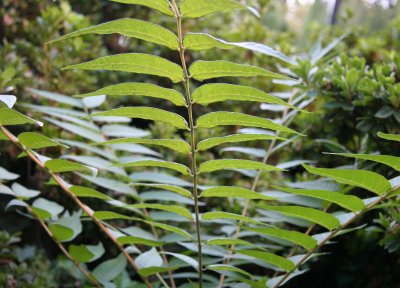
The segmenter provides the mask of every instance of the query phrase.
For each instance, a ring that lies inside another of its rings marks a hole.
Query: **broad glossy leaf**
[[[138,161],[127,163],[118,164],[117,166],[120,167],[154,167],[165,168],[173,170],[181,173],[184,175],[190,175],[191,172],[189,168],[183,164],[172,162],[160,160],[144,160],[142,161]]]
[[[257,250],[240,250],[235,252],[237,252],[237,253],[249,256],[266,262],[274,265],[286,271],[289,271],[295,269],[295,266],[293,262],[285,258],[268,252],[264,252]]]
[[[138,183],[134,183],[131,185],[136,186],[141,186],[154,188],[167,190],[179,194],[188,198],[193,198],[193,197],[192,193],[188,190],[178,186],[165,184],[156,184]]]
[[[248,65],[235,63],[223,60],[218,60],[216,61],[197,61],[190,66],[189,70],[191,77],[197,80],[201,81],[209,79],[224,77],[250,77],[261,76],[278,79],[287,79],[287,77],[280,75],[259,67]]]
[[[4,106],[9,108],[13,108],[14,104],[16,103],[17,99],[14,95],[0,95],[0,107]],[[4,105],[1,104],[5,103],[4,104]]]
[[[400,171],[400,158],[398,157],[387,155],[382,155],[362,154],[341,153],[331,153],[334,155],[338,155],[340,156],[353,158],[367,160],[376,162],[384,164],[390,167],[391,167],[397,171]]]
[[[296,206],[275,206],[259,205],[259,207],[265,210],[269,210],[278,212],[290,217],[293,217],[302,219],[307,220],[311,222],[316,223],[328,229],[328,230],[332,230],[339,227],[340,223],[337,218],[325,212],[316,209],[304,207]]]
[[[247,8],[239,3],[239,2],[231,0],[220,0],[216,1],[198,0],[183,0],[179,6],[181,13],[183,17],[193,18],[197,18],[201,17],[218,12],[225,12],[237,9],[245,9]]]
[[[165,211],[175,213],[184,217],[190,220],[193,220],[191,212],[187,209],[186,208],[174,205],[153,204],[134,204],[132,205],[128,205],[128,207],[142,209],[153,209]]]
[[[258,200],[272,200],[273,198],[260,194],[251,190],[240,187],[228,186],[219,186],[202,191],[200,197],[204,197],[209,198],[213,197],[232,198],[240,198]]]
[[[105,250],[101,242],[97,245],[73,245],[73,244],[69,246],[69,254],[76,260],[83,263],[89,263],[94,261],[98,259],[104,254]]]
[[[174,257],[180,259],[180,260],[185,262],[191,266],[196,270],[198,271],[199,267],[198,261],[186,255],[180,254],[178,253],[164,252],[164,254],[173,256]]]
[[[368,171],[360,170],[329,169],[325,168],[316,168],[303,164],[304,168],[311,173],[324,177],[332,178],[334,180],[339,183],[344,184],[350,185],[363,188],[376,194],[381,195],[387,192],[391,189],[391,185],[389,181],[384,177],[376,173]]]
[[[252,141],[265,140],[284,140],[286,139],[275,136],[263,134],[233,134],[235,135],[231,135],[222,137],[218,137],[210,138],[200,141],[197,145],[197,149],[198,151],[202,151],[207,150],[216,146],[227,143],[236,143]]]
[[[45,167],[54,173],[75,172],[82,172],[94,175],[94,176],[97,175],[97,170],[94,168],[88,167],[88,166],[62,159],[52,159],[54,160],[49,160],[45,162]]]
[[[48,227],[54,232],[51,228],[57,226],[55,227],[61,228],[59,227],[71,229],[70,230],[72,231],[72,236],[71,234],[70,236],[68,231],[65,235],[54,235],[61,241],[71,241],[77,237],[82,231],[82,226],[81,219],[82,211],[78,210],[80,211],[74,212],[71,214],[67,211],[64,213],[62,217],[55,222],[54,223],[53,221],[52,225]],[[61,231],[65,231],[65,229],[61,229]],[[54,226],[53,227],[53,223],[56,225]]]
[[[38,198],[33,202],[32,206],[32,210],[42,219],[55,218],[63,211],[64,211],[64,207],[55,202],[53,202],[43,198]]]
[[[208,34],[202,33],[188,33],[184,39],[184,48],[191,50],[205,50],[213,48],[227,49],[231,49],[236,47],[243,48],[248,50],[277,58],[291,64],[295,64],[288,57],[281,52],[277,51],[270,47],[259,43],[249,42],[229,42],[212,36]]]
[[[112,0],[110,1],[121,3],[129,4],[133,4],[145,6],[156,10],[170,16],[174,16],[174,13],[170,10],[169,6],[168,1],[164,0]]]
[[[101,263],[94,269],[93,274],[95,277],[103,283],[106,283],[114,279],[124,271],[127,265],[127,261],[126,257],[122,254],[121,253],[118,257]]]
[[[222,264],[213,264],[215,265],[211,265],[207,266],[208,271],[209,270],[216,271],[227,271],[239,273],[245,275],[249,277],[251,277],[251,274],[247,272],[246,271],[241,269],[234,266]]]
[[[186,142],[182,140],[178,139],[153,139],[131,138],[123,138],[121,139],[116,139],[104,142],[98,143],[95,145],[108,145],[125,143],[129,143],[142,144],[159,146],[168,148],[175,151],[185,154],[189,154],[191,149],[190,145]]]
[[[8,108],[0,108],[0,125],[7,126],[19,125],[26,124],[38,124],[40,127],[44,124],[24,115],[12,109]]]
[[[179,46],[176,35],[169,30],[158,25],[145,21],[127,18],[125,19],[120,19],[104,23],[67,34],[49,42],[52,43],[66,39],[89,34],[114,34],[114,33],[129,37],[137,38],[143,40],[159,44],[167,47],[171,49],[177,50]]]
[[[123,177],[127,175],[126,171],[120,167],[113,166],[113,163],[107,160],[97,156],[90,156],[70,155],[65,155],[64,158],[86,165],[86,166],[95,168],[101,171],[107,171]]]
[[[309,250],[317,246],[317,244],[318,244],[316,240],[310,236],[296,231],[291,231],[278,228],[258,228],[246,227],[245,229],[256,233],[275,237],[281,239],[286,240],[303,247],[307,250]]]
[[[0,180],[4,180],[8,181],[11,180],[15,180],[19,178],[20,176],[17,174],[10,172],[4,168],[2,167],[0,167]]]
[[[224,219],[233,220],[255,224],[259,224],[259,222],[249,217],[244,216],[237,214],[225,212],[217,211],[215,212],[208,212],[201,215],[201,219],[207,221],[205,220],[209,220]]]
[[[58,121],[50,118],[44,117],[45,120],[59,127],[65,131],[67,131],[74,135],[78,135],[86,139],[88,139],[92,141],[99,142],[105,141],[105,139],[103,135],[96,131],[82,127],[77,125],[71,124],[67,122]]]
[[[330,191],[320,190],[295,189],[283,187],[271,186],[278,190],[286,192],[297,195],[305,196],[319,199],[334,203],[342,207],[351,211],[356,212],[361,210],[366,207],[362,200],[355,196],[342,194],[342,193]]]
[[[14,182],[11,187],[12,190],[18,198],[25,199],[30,199],[38,196],[42,192],[35,190],[30,190],[16,182]],[[1,184],[0,186],[0,191],[1,189]],[[1,171],[0,174],[1,175]],[[1,176],[0,177],[1,179]]]
[[[378,131],[378,136],[383,139],[386,139],[387,140],[400,142],[400,134],[387,134],[379,132]]]
[[[301,135],[301,134],[291,129],[264,118],[249,115],[241,113],[233,112],[212,112],[197,118],[197,127],[202,128],[212,128],[220,126],[237,126],[256,127],[268,129],[278,131]]]
[[[188,125],[185,119],[181,116],[177,114],[160,109],[156,108],[148,107],[122,107],[124,108],[119,108],[103,112],[95,113],[87,117],[106,116],[119,116],[133,118],[137,118],[155,121],[161,121],[172,125],[180,129],[188,129]]]
[[[98,95],[117,96],[144,96],[156,98],[163,99],[167,100],[178,106],[186,106],[186,101],[182,94],[175,90],[171,89],[164,88],[153,84],[143,83],[123,83],[109,86],[98,90],[94,92],[80,95],[76,97],[89,97]]]
[[[152,247],[158,247],[163,245],[163,242],[156,241],[138,237],[132,236],[122,236],[117,239],[118,242],[123,245],[128,245],[126,244],[132,245],[132,244],[136,245],[136,244],[149,246]]]
[[[40,97],[48,99],[54,101],[58,103],[64,104],[79,108],[84,108],[84,106],[81,100],[65,95],[53,92],[52,92],[41,90],[30,88],[28,88],[28,91]]]
[[[51,232],[53,236],[53,237],[62,242],[64,242],[69,241],[69,240],[74,238],[74,232],[71,228],[63,226],[63,225],[56,224],[52,224],[48,227]]]
[[[112,199],[108,196],[102,193],[91,188],[89,188],[81,186],[73,186],[69,189],[75,196],[85,198],[95,198],[105,200],[109,200]]]
[[[67,148],[67,146],[61,144],[47,137],[42,134],[34,132],[26,132],[19,134],[18,138],[21,143],[26,147],[30,149],[39,149],[48,147],[52,147],[61,146]]]
[[[201,104],[206,106],[211,103],[222,102],[229,100],[240,101],[248,101],[264,103],[270,103],[277,104],[295,109],[297,108],[278,98],[255,88],[251,87],[238,85],[228,84],[223,84],[218,83],[214,84],[206,84],[198,88],[193,92],[192,97],[195,103]]]
[[[135,53],[128,53],[126,54],[121,54],[103,57],[87,62],[73,65],[63,68],[63,70],[68,69],[93,70],[106,70],[115,71],[136,73],[154,75],[168,78],[175,83],[181,82],[183,79],[183,72],[180,66],[172,62],[161,57],[147,54]]]
[[[223,159],[219,160],[212,160],[202,163],[199,168],[199,173],[213,172],[214,171],[232,169],[258,170],[269,171],[283,171],[282,169],[256,161],[236,159]]]
[[[143,253],[138,256],[135,260],[135,261],[137,265],[140,269],[151,267],[159,267],[163,266],[163,260],[162,258],[156,249],[157,248],[151,248],[150,250]]]

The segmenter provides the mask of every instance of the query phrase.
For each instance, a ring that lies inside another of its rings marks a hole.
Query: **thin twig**
[[[197,169],[196,148],[196,144],[195,129],[193,115],[193,105],[191,97],[190,84],[190,76],[187,67],[185,57],[185,48],[183,44],[182,17],[179,10],[176,0],[172,0],[170,3],[172,9],[175,15],[177,22],[178,36],[179,48],[179,52],[182,66],[184,74],[184,84],[186,93],[186,97],[188,112],[189,121],[191,152],[191,158],[193,181],[193,195],[194,199],[195,219],[197,239],[198,257],[198,262],[199,288],[202,288],[203,284],[203,269],[202,248],[200,222],[200,217],[198,201],[198,173]]]
[[[139,268],[133,259],[129,254],[105,225],[98,219],[94,215],[93,211],[89,207],[82,203],[78,197],[68,188],[62,178],[56,174],[50,171],[48,171],[52,178],[58,183],[62,190],[68,194],[74,201],[97,225],[114,243],[123,254],[136,272]],[[32,152],[19,142],[18,138],[13,135],[8,129],[1,125],[0,124],[0,128],[7,137],[17,146],[26,153],[29,158],[30,158],[40,167],[47,170],[45,166]],[[153,287],[146,277],[142,276],[139,274],[142,279],[148,288],[152,288]]]

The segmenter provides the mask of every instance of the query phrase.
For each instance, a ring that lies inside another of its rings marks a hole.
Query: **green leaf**
[[[249,217],[244,216],[237,214],[225,212],[217,211],[215,212],[208,212],[201,215],[201,219],[207,221],[205,220],[209,220],[224,219],[233,220],[255,224],[260,224],[259,222]]]
[[[271,186],[278,190],[298,195],[310,197],[334,203],[340,206],[353,212],[361,211],[366,206],[362,200],[355,196],[342,194],[342,193],[330,191],[320,190],[316,190],[296,189],[283,187]]]
[[[68,241],[72,238],[74,237],[74,232],[71,228],[58,224],[52,224],[48,227],[54,237],[58,240],[63,242]]]
[[[225,238],[214,238],[206,241],[206,245],[219,246],[233,245],[237,245],[252,246],[257,247],[257,245],[241,239]]]
[[[171,89],[164,88],[153,84],[143,83],[136,83],[123,83],[109,86],[98,90],[94,92],[80,95],[75,97],[88,97],[101,95],[114,96],[144,96],[167,100],[178,106],[186,106],[186,101],[182,94],[175,90]]]
[[[64,211],[64,207],[55,202],[53,202],[43,198],[37,198],[32,204],[32,209],[42,219],[55,218],[63,211]]]
[[[105,252],[104,246],[103,246],[101,242],[97,245],[73,245],[73,244],[69,246],[69,254],[76,260],[83,263],[89,263],[94,261],[100,258]]]
[[[107,34],[114,34],[114,33],[129,37],[136,38],[147,41],[162,45],[174,50],[177,50],[179,46],[176,35],[169,30],[158,25],[145,21],[134,19],[124,18],[126,19],[120,19],[83,29],[67,34],[49,42],[52,43],[66,39],[89,34],[98,34],[102,35]]]
[[[249,256],[263,261],[274,265],[286,271],[290,271],[296,268],[293,262],[285,258],[268,252],[264,252],[256,250],[240,250],[235,252],[237,252],[237,253]]]
[[[190,175],[191,173],[190,169],[186,166],[182,164],[178,163],[161,160],[144,160],[140,161],[141,160],[133,162],[127,163],[122,163],[115,166],[122,167],[126,167],[124,168],[131,167],[154,167],[165,168],[173,170],[181,173],[184,175]]]
[[[213,271],[227,271],[239,273],[249,277],[251,277],[251,274],[241,269],[234,266],[222,264],[213,264],[215,265],[211,265],[207,266],[207,269]]]
[[[184,237],[188,239],[193,239],[192,235],[191,235],[182,229],[179,228],[174,226],[169,225],[162,223],[150,221],[143,221],[146,223],[152,226],[175,233]]]
[[[8,181],[11,180],[15,180],[19,178],[20,176],[17,174],[10,172],[4,168],[2,167],[0,167],[0,180],[4,180]]]
[[[119,108],[103,112],[95,113],[87,117],[107,116],[116,117],[114,116],[122,117],[137,118],[155,121],[161,121],[172,125],[180,129],[184,129],[188,130],[188,125],[185,119],[181,116],[177,114],[160,109],[156,108],[148,107],[122,107],[124,108]]]
[[[40,122],[26,116],[12,109],[8,108],[0,108],[0,125],[7,126],[17,125],[28,124],[37,124],[42,127],[43,123]]]
[[[164,252],[164,254],[173,256],[173,257],[177,258],[182,261],[185,262],[191,266],[196,270],[198,271],[199,269],[199,265],[198,261],[188,256],[181,254],[168,252]]]
[[[129,4],[133,4],[145,6],[156,10],[170,16],[174,16],[174,13],[170,10],[169,6],[168,1],[164,0],[112,0],[110,1],[121,3]]]
[[[328,229],[328,230],[332,230],[339,227],[340,223],[338,219],[330,214],[316,209],[296,206],[279,206],[257,205],[261,208],[265,210],[269,210],[278,212],[290,217],[298,218],[306,220],[311,222],[316,223]]]
[[[120,254],[118,257],[101,263],[95,268],[92,274],[99,280],[103,283],[106,283],[114,279],[124,271],[127,265],[127,260],[124,255],[125,254]]]
[[[144,204],[138,204],[128,205],[128,207],[140,209],[153,209],[165,211],[175,213],[184,217],[190,220],[194,219],[193,218],[191,212],[187,209],[186,208],[175,205],[152,204],[146,204],[142,203]]]
[[[0,95],[0,107],[4,107],[13,108],[17,100],[17,98],[13,95]]]
[[[179,194],[188,198],[193,198],[193,196],[191,192],[186,189],[174,185],[162,184],[156,184],[138,183],[134,183],[131,185],[136,186],[141,186],[154,188],[163,189]]]
[[[283,53],[273,49],[270,47],[259,43],[249,42],[229,42],[204,33],[188,33],[184,39],[184,47],[189,50],[207,50],[213,48],[227,49],[231,49],[236,47],[246,49],[255,52],[274,57],[293,65],[293,61],[291,60],[285,55]]]
[[[308,171],[313,174],[334,179],[338,183],[350,185],[363,188],[376,194],[381,195],[387,192],[391,189],[391,185],[389,181],[384,177],[376,173],[368,171],[360,170],[329,169],[323,168],[316,168],[303,164],[303,167]]]
[[[400,135],[398,134],[387,134],[379,132],[378,131],[378,136],[383,139],[386,139],[387,140],[400,142]]]
[[[52,159],[54,160],[49,160],[45,162],[45,167],[54,173],[75,172],[83,172],[88,174],[92,174],[94,177],[97,173],[97,169],[89,167],[88,166],[62,159]]]
[[[165,147],[178,152],[185,154],[189,154],[191,150],[190,146],[187,142],[180,139],[154,139],[132,138],[122,138],[120,139],[115,139],[108,141],[95,144],[98,145],[109,145],[126,143],[130,143],[150,145]]]
[[[104,194],[91,188],[89,188],[81,186],[72,186],[72,187],[68,189],[73,193],[74,193],[75,196],[85,198],[95,198],[103,200],[111,200],[111,198]]]
[[[235,125],[250,127],[255,127],[290,133],[299,135],[303,135],[291,129],[264,118],[249,115],[241,113],[233,112],[212,112],[197,118],[197,127],[202,128],[212,128],[220,126],[237,126]]]
[[[196,89],[192,95],[193,101],[196,103],[206,106],[211,103],[222,102],[227,100],[244,101],[248,101],[264,103],[271,103],[293,108],[294,109],[298,109],[279,98],[268,94],[262,91],[252,87],[229,84],[221,84],[217,83],[215,84],[206,84]]]
[[[330,153],[328,154],[343,156],[343,157],[347,157],[359,159],[368,160],[384,164],[390,167],[391,167],[397,171],[400,171],[400,158],[398,157],[387,155],[381,155],[361,154],[341,153]]]
[[[143,238],[132,236],[122,236],[117,239],[118,242],[123,245],[130,245],[135,244],[144,245],[152,247],[159,247],[163,245],[163,242],[151,240]]]
[[[26,147],[30,149],[39,149],[48,147],[52,147],[61,146],[67,148],[69,148],[68,147],[53,140],[39,133],[33,132],[26,132],[19,134],[18,138],[21,143]]]
[[[284,138],[280,138],[280,137],[263,134],[233,134],[235,135],[231,135],[222,137],[218,137],[210,138],[200,141],[197,145],[197,149],[198,151],[202,151],[207,150],[216,146],[227,143],[236,143],[252,141],[261,140],[287,140]]]
[[[256,161],[236,159],[222,159],[220,160],[212,160],[202,163],[199,168],[199,173],[203,173],[216,171],[220,170],[235,169],[258,170],[269,171],[283,171],[282,169]]]
[[[92,70],[105,70],[127,72],[145,74],[154,75],[171,79],[175,83],[183,81],[183,72],[180,66],[170,61],[158,56],[138,53],[129,53],[125,54],[121,54],[103,57],[87,62],[66,67],[61,70],[69,69]]]
[[[245,9],[247,8],[236,1],[230,0],[220,0],[216,1],[198,0],[183,0],[179,6],[181,13],[183,17],[194,18],[198,18],[218,12],[225,12],[237,9]]]
[[[309,250],[317,246],[317,244],[318,244],[316,240],[310,236],[296,231],[290,231],[277,228],[258,228],[246,227],[245,229],[250,231],[255,232],[258,234],[262,234],[289,241],[302,247],[306,249],[307,250]]]
[[[166,267],[160,266],[162,267],[148,267],[140,269],[137,271],[139,275],[144,276],[142,277],[147,277],[155,274],[162,273],[170,271],[179,269],[179,266],[172,266]]]
[[[221,60],[216,61],[197,61],[190,66],[189,70],[191,77],[197,80],[201,81],[214,78],[227,77],[250,77],[261,76],[273,78],[278,79],[289,79],[286,77],[266,70],[259,67],[235,63],[227,61]]]
[[[29,199],[37,197],[41,193],[40,191],[27,189],[27,188],[21,185],[16,182],[14,182],[11,187],[12,190],[18,198],[23,199]],[[0,188],[2,187],[0,184]],[[0,174],[1,175],[1,171]],[[0,177],[1,180],[1,176]]]
[[[97,211],[93,213],[93,215],[94,217],[100,220],[114,220],[119,219],[128,220],[132,220],[135,218],[133,217],[127,216],[122,214],[110,211]]]
[[[205,190],[201,193],[200,197],[204,197],[208,198],[212,197],[233,198],[240,198],[258,200],[272,200],[273,198],[260,194],[251,190],[240,187],[226,186],[218,186],[220,187],[216,187]]]

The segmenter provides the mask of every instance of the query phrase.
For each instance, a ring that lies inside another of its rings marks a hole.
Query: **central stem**
[[[178,37],[179,47],[179,52],[183,70],[184,76],[184,83],[187,103],[189,123],[190,135],[191,155],[191,159],[193,179],[193,195],[194,199],[195,219],[197,239],[198,253],[198,259],[199,287],[202,288],[203,279],[202,246],[200,227],[200,217],[198,201],[198,176],[196,154],[196,142],[195,129],[193,117],[193,105],[191,97],[190,84],[190,76],[187,67],[185,57],[185,48],[183,44],[182,17],[179,10],[178,6],[175,0],[172,0],[171,5],[173,11],[177,20]]]

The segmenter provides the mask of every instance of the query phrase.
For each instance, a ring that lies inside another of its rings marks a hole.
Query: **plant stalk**
[[[188,112],[190,135],[191,153],[190,157],[191,157],[193,184],[193,192],[194,202],[195,216],[196,232],[197,236],[198,258],[198,262],[199,288],[202,288],[203,284],[203,271],[202,248],[200,220],[200,217],[198,201],[198,178],[196,152],[196,141],[194,121],[193,112],[193,105],[191,97],[190,84],[190,77],[186,63],[185,56],[185,48],[183,44],[183,36],[182,17],[179,10],[176,0],[172,0],[170,4],[173,11],[177,20],[178,37],[179,47],[179,52],[182,66],[184,74],[184,82]]]

